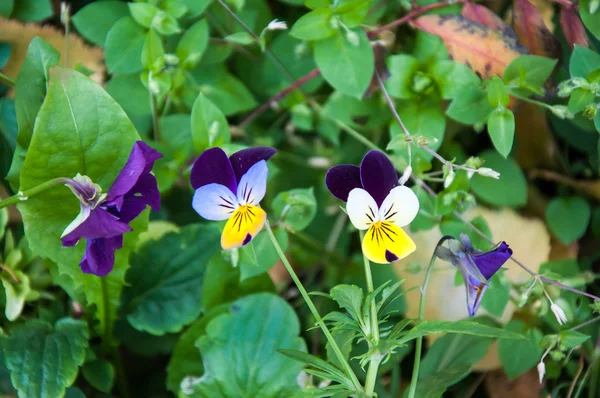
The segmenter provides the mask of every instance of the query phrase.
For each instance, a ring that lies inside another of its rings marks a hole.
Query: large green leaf
[[[498,343],[498,350],[499,356],[505,371],[509,378],[513,379],[534,367],[539,361],[542,355],[543,350],[539,345],[542,338],[542,333],[537,329],[526,330],[526,326],[521,320],[513,320],[506,325],[506,329],[526,335],[527,339],[516,341],[500,340]]]
[[[207,326],[205,336],[200,337],[197,344],[201,352],[205,368],[205,374],[192,385],[196,396],[227,397],[253,396],[262,398],[292,396],[298,389],[296,379],[302,369],[303,365],[276,352],[280,349],[288,349],[306,351],[305,342],[299,337],[300,327],[298,318],[290,305],[278,296],[267,293],[261,293],[242,298],[231,305],[229,312],[214,319]]]
[[[240,277],[242,281],[266,272],[275,265],[279,258],[279,256],[266,232],[260,234],[249,244],[240,249]],[[274,229],[274,234],[279,244],[284,251],[287,250],[289,239],[287,232],[281,228]]]
[[[470,366],[466,365],[461,365],[457,367],[446,369],[418,380],[418,383],[416,389],[415,396],[421,398],[440,398],[448,387],[462,379],[470,370]],[[405,392],[404,397],[408,396]]]
[[[350,30],[347,35],[339,33],[330,38],[315,42],[314,53],[315,61],[326,81],[337,90],[345,94],[358,98],[362,97],[370,83],[374,72],[374,55],[368,38],[363,30]],[[351,34],[357,42],[352,42],[346,37]]]
[[[128,286],[123,290],[122,307],[130,324],[136,329],[158,335],[177,332],[197,318],[202,310],[202,284],[207,263],[219,248],[220,232],[215,224],[195,224],[184,227],[177,232],[170,232],[158,240],[146,242],[131,258],[131,266],[126,278]]]
[[[562,242],[567,246],[580,238],[585,234],[591,218],[591,208],[587,201],[583,197],[573,196],[571,197],[559,197],[551,200],[546,209],[546,221],[552,233]]]
[[[14,2],[12,17],[27,22],[39,22],[52,16],[54,12],[51,0],[18,0]]]
[[[137,72],[142,70],[142,63],[141,59],[146,35],[144,29],[139,25],[130,17],[123,17],[116,22],[108,32],[105,44],[105,58],[108,71],[112,73],[125,74]]]
[[[34,124],[39,110],[46,94],[48,75],[50,67],[58,64],[60,59],[60,53],[47,43],[38,37],[31,41],[28,49],[27,56],[16,80],[15,95],[16,116],[19,129],[15,151],[11,168],[6,178],[10,183],[14,191],[18,191],[20,183],[19,176],[33,133]]]
[[[77,375],[79,366],[83,363],[89,338],[87,324],[83,321],[65,318],[57,322],[54,326],[45,322],[34,320],[12,330],[4,345],[5,362],[11,373],[11,379],[13,384],[19,392],[19,398],[54,397],[60,397],[64,395],[66,388],[74,382]]]
[[[490,204],[502,207],[519,207],[526,204],[528,192],[526,179],[521,169],[512,158],[505,159],[499,154],[494,151],[489,150],[479,154],[485,161],[485,167],[489,167],[500,174],[500,178],[496,179],[475,174],[471,181],[471,186],[474,193],[482,200]]]
[[[226,144],[230,142],[230,135],[229,126],[227,120],[219,108],[203,94],[199,93],[193,105],[191,115],[191,130],[194,149],[195,153],[200,153],[209,148]]]
[[[592,14],[590,11],[590,3],[594,0],[579,0],[579,9],[581,18],[583,22],[587,28],[596,38],[600,40],[600,10],[596,9],[595,13]]]
[[[200,377],[204,370],[200,353],[195,344],[198,338],[206,334],[206,327],[211,320],[229,311],[229,304],[223,304],[214,308],[192,324],[180,337],[174,349],[167,368],[167,388],[177,395],[182,381],[185,377]]]
[[[48,92],[37,118],[33,135],[21,173],[21,190],[29,189],[54,178],[63,177],[73,177],[78,173],[88,176],[106,192],[127,160],[134,142],[139,138],[135,129],[117,103],[95,82],[75,71],[56,66],[51,68]],[[90,274],[83,274],[78,266],[85,250],[85,241],[69,249],[62,246],[60,237],[65,228],[79,213],[78,199],[66,187],[55,187],[18,204],[30,246],[33,252],[56,263],[61,274],[67,274],[72,279],[77,290],[84,293],[89,305],[95,305],[100,328],[105,335],[110,332],[118,304],[118,300],[124,281],[124,272],[127,267],[128,254],[136,233],[145,228],[147,215],[141,216],[131,224],[135,231],[125,235],[124,248],[116,252],[115,269],[106,277],[100,278]]]
[[[401,343],[405,343],[413,339],[430,334],[443,333],[455,333],[494,338],[523,339],[523,336],[517,333],[475,322],[466,320],[450,321],[433,320],[421,322],[400,338]]]
[[[490,114],[488,121],[488,132],[497,151],[505,158],[510,154],[513,144],[515,132],[515,123],[514,116],[511,110],[503,107],[500,107]]]
[[[106,1],[93,2],[87,5],[77,12],[72,18],[73,24],[81,35],[93,43],[102,47],[104,46],[108,32],[117,21],[121,18],[129,15],[129,10],[126,3],[121,1],[110,0]]]

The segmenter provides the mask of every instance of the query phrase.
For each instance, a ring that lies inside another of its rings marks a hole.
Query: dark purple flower
[[[453,238],[446,238],[448,241],[448,248],[439,245],[436,251],[436,255],[440,258],[451,263],[458,268],[462,275],[464,280],[467,294],[467,308],[470,316],[474,316],[488,287],[491,278],[513,254],[512,249],[503,241],[490,251],[486,252],[481,252],[473,248],[470,240],[466,234],[462,233],[460,236],[460,241]]]
[[[73,246],[82,238],[87,239],[86,250],[80,265],[83,272],[103,276],[107,275],[112,269],[114,265],[114,251],[123,247],[123,234],[132,230],[128,223],[137,217],[148,205],[155,211],[160,210],[160,195],[155,177],[150,173],[155,161],[163,156],[142,141],[137,141],[134,146],[126,163],[107,193],[103,194],[100,186],[93,183],[89,177],[78,175],[66,184],[80,200],[80,213],[65,230],[61,238],[63,246]]]
[[[224,249],[232,249],[246,245],[258,234],[264,225],[266,218],[266,213],[258,206],[265,194],[266,190],[268,171],[266,163],[276,152],[275,148],[265,147],[255,147],[242,150],[232,154],[229,158],[221,148],[212,148],[203,152],[195,162],[192,168],[190,178],[191,184],[195,191],[192,206],[200,216],[208,220],[228,220],[224,228],[221,239],[221,244]]]
[[[352,223],[358,230],[367,230],[362,243],[363,252],[368,259],[377,263],[389,263],[405,257],[417,248],[412,240],[401,228],[411,223],[419,211],[419,203],[418,199],[412,190],[399,184],[398,176],[393,165],[387,156],[381,152],[373,150],[365,155],[360,166],[344,164],[332,167],[326,174],[326,184],[331,193],[340,200],[347,202],[346,209]]]

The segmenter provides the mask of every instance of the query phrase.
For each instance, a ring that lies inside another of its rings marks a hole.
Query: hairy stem
[[[325,335],[330,345],[343,367],[345,372],[350,379],[356,391],[362,391],[362,387],[356,376],[352,370],[348,362],[345,358],[340,349],[317,310],[312,300],[294,270],[276,239],[271,228],[268,219],[265,223],[265,228],[273,245],[277,252],[281,260],[297,287],[315,319],[317,323]]]

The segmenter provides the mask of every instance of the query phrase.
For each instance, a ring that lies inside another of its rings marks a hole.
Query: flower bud
[[[351,45],[355,46],[355,47],[359,45],[360,41],[359,37],[355,32],[348,30],[346,33],[346,38]]]
[[[589,13],[591,14],[595,14],[598,10],[600,7],[600,0],[590,0],[589,5]]]
[[[429,76],[421,72],[418,72],[413,75],[412,80],[412,91],[416,93],[421,93],[425,94],[431,92],[434,88],[434,83],[433,79]]]
[[[598,104],[593,103],[593,104],[588,105],[584,108],[583,112],[583,116],[591,120],[593,120],[595,117],[598,110]]]
[[[483,175],[481,176],[489,177],[497,179],[499,179],[500,175],[501,174],[489,168],[483,167],[481,167],[477,169],[478,174]]]
[[[465,166],[470,168],[477,169],[484,165],[484,160],[478,157],[469,157],[465,163]]]
[[[65,2],[61,2],[61,6],[60,19],[62,24],[66,26],[70,23],[70,6],[69,4]]]
[[[164,55],[164,60],[166,64],[173,66],[175,66],[179,64],[179,58],[174,54],[170,54],[168,53]]]
[[[537,368],[537,369],[539,376],[539,380],[540,384],[542,384],[545,374],[545,365],[542,358],[542,360],[538,363]]]
[[[448,172],[444,180],[444,188],[448,188],[452,183],[455,177],[455,173],[453,169],[449,167]]]
[[[570,119],[574,118],[574,114],[573,114],[569,111],[567,106],[561,105],[555,105],[550,108],[550,109],[554,115],[562,119]]]
[[[402,176],[399,181],[400,186],[401,185],[404,185],[408,180],[410,177],[412,173],[412,168],[409,164],[405,169]]]
[[[287,29],[287,25],[286,22],[282,21],[277,21],[279,20],[275,19],[274,20],[270,22],[266,28],[266,30],[274,31],[275,30],[285,30]]]
[[[561,325],[567,322],[567,318],[565,313],[562,308],[558,305],[552,302],[551,306],[551,310],[554,314],[560,326]]]

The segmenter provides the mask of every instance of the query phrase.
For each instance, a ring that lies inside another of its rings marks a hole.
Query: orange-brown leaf
[[[575,44],[576,45],[585,47],[589,47],[588,38],[585,29],[581,20],[575,11],[575,7],[561,7],[560,23],[565,36],[566,40],[570,45],[573,50]]]
[[[466,3],[463,8],[461,13],[464,17],[496,30],[503,31],[507,30],[511,32],[514,36],[515,34],[511,27],[507,24],[497,15],[491,10],[484,6],[472,3]]]
[[[518,44],[515,38],[509,36],[503,31],[494,29],[471,20],[461,15],[426,15],[415,20],[410,24],[419,29],[434,34],[442,38],[451,57],[456,61],[467,65],[483,78],[489,78],[495,75],[502,76],[505,69],[512,60],[521,55],[527,53],[526,49]]]
[[[561,53],[559,41],[545,24],[543,16],[540,10],[528,0],[514,0],[513,15],[513,25],[520,43],[528,49],[530,54],[552,58],[559,58]]]

